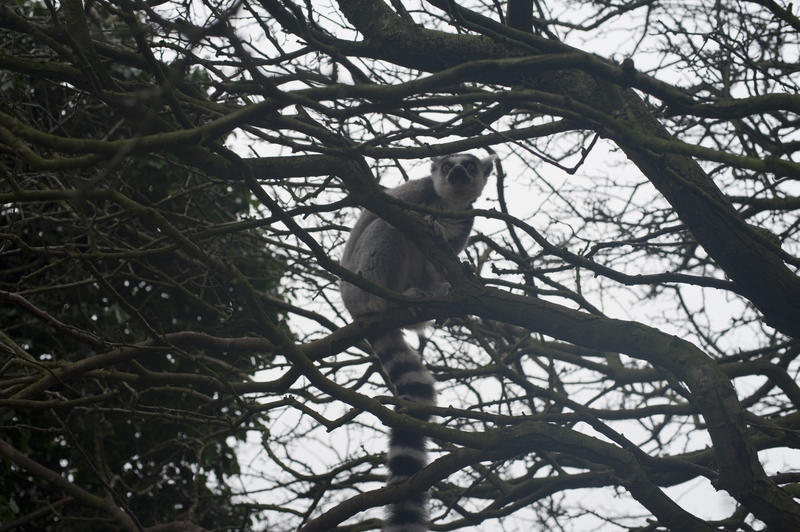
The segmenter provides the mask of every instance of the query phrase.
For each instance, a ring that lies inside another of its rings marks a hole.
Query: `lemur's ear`
[[[431,172],[435,171],[437,167],[440,163],[446,156],[436,156],[438,157],[433,157],[431,160]]]
[[[492,154],[485,158],[480,161],[481,165],[481,169],[483,173],[483,176],[488,176],[492,171],[494,167],[494,163],[498,158],[497,154]]]

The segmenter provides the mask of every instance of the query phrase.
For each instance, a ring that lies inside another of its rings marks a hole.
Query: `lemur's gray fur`
[[[422,251],[400,231],[371,212],[364,210],[351,232],[341,262],[344,267],[377,284],[396,292],[409,295],[441,295],[449,291],[449,285],[439,270],[427,260]],[[495,155],[481,160],[469,153],[433,158],[430,176],[408,182],[387,192],[391,195],[407,202],[442,210],[462,210],[469,207],[480,195],[492,170]],[[434,378],[422,362],[420,355],[405,343],[400,329],[369,339],[398,396],[404,399],[430,405],[435,404]],[[388,455],[389,485],[401,482],[423,468],[427,461],[424,436],[412,431],[394,429],[391,434]],[[423,532],[428,530],[427,493],[420,493],[390,506],[383,532]],[[343,281],[341,291],[345,306],[354,318],[380,313],[392,306],[391,302]],[[436,231],[449,245],[453,252],[458,253],[465,247],[472,227],[473,219],[433,218],[428,215]],[[420,415],[419,419],[427,421],[430,416]]]

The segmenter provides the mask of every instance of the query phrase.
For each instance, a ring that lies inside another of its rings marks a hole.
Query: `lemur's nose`
[[[455,165],[448,175],[447,179],[451,184],[464,183],[469,182],[470,178],[464,167],[460,165]]]

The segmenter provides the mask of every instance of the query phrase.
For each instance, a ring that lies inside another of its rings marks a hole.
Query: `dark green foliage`
[[[0,413],[2,439],[88,493],[111,498],[142,527],[185,519],[210,529],[247,529],[249,510],[236,506],[225,480],[240,469],[231,444],[262,421],[247,414],[248,404],[224,383],[241,382],[271,361],[270,353],[243,351],[228,352],[196,346],[173,345],[166,335],[183,330],[228,337],[252,333],[251,319],[238,287],[245,283],[258,293],[275,295],[282,268],[255,226],[248,227],[252,206],[250,191],[243,184],[213,179],[167,155],[121,156],[110,162],[87,170],[31,171],[11,152],[0,153],[0,162],[6,169],[0,180],[0,196],[24,190],[27,200],[0,206],[0,325],[3,335],[1,360],[3,399],[11,399],[51,371],[139,346],[131,355],[113,363],[100,363],[76,379],[48,386],[34,399],[53,402],[47,406],[4,408]],[[0,71],[0,112],[62,137],[109,139],[136,137],[148,120],[137,123],[79,89],[42,78]],[[100,510],[76,503],[57,485],[44,482],[8,461],[0,460],[0,523],[5,524],[53,504],[52,510],[20,525],[22,530],[109,530],[119,526]],[[4,54],[41,59],[52,52],[0,29]],[[131,83],[143,75],[135,68],[116,65],[114,75]],[[44,16],[44,7],[29,4],[24,9]],[[199,69],[191,77],[199,83],[205,75]],[[194,255],[185,247],[190,243],[202,252]],[[229,274],[235,269],[243,275],[236,282]]]

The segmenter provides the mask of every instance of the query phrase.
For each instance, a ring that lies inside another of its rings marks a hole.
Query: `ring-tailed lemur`
[[[341,262],[344,267],[383,287],[408,295],[439,295],[448,292],[450,286],[440,271],[428,261],[422,251],[400,231],[371,212],[364,210],[351,232]],[[494,155],[482,160],[469,153],[433,158],[430,176],[408,182],[387,192],[391,195],[407,202],[442,210],[463,210],[480,196],[493,167]],[[400,329],[369,339],[398,397],[430,406],[435,403],[434,378],[424,365],[419,354],[405,343]],[[391,432],[388,455],[389,485],[401,482],[426,466],[425,437],[414,431],[395,429]],[[423,532],[428,530],[427,493],[419,493],[410,498],[391,505],[383,527],[384,532]],[[345,306],[354,318],[380,313],[391,306],[390,302],[344,281],[340,290]],[[437,218],[431,220],[437,232],[457,254],[465,247],[473,224],[472,219]],[[430,416],[419,414],[418,419],[427,421]]]

